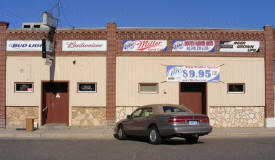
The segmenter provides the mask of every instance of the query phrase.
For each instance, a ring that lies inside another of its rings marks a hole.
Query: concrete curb
[[[78,139],[109,139],[114,138],[114,134],[113,129],[109,128],[75,128],[76,129],[54,130],[46,130],[40,129],[33,132],[22,131],[18,131],[14,129],[0,129],[0,138],[6,138],[11,139],[13,138],[18,139],[22,138],[23,139]],[[233,128],[235,129],[214,129],[213,132],[208,135],[202,137],[208,138],[221,137],[227,138],[225,137],[246,137],[257,136],[257,137],[274,136],[275,138],[275,129],[269,129],[263,128],[253,129],[249,128],[245,129]]]

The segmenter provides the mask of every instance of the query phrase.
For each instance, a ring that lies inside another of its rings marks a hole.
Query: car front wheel
[[[123,140],[127,139],[127,137],[124,130],[123,125],[119,125],[118,129],[117,136],[119,140]]]
[[[153,126],[149,128],[148,133],[148,137],[149,143],[156,145],[161,143],[162,141],[162,139],[158,131],[157,127]]]

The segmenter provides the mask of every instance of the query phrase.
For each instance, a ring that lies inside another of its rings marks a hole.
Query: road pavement
[[[235,137],[217,137],[205,136],[200,139],[198,144],[191,145],[186,143],[184,139],[173,139],[165,141],[162,145],[152,145],[139,138],[135,138],[128,140],[121,141],[113,138],[111,139],[54,139],[0,139],[0,160],[7,160],[23,159],[30,160],[46,160],[50,159],[67,160],[73,160],[77,159],[82,160],[138,160],[144,160],[148,159],[153,160],[190,160],[188,159],[197,160],[233,160],[231,159],[240,160],[275,160],[275,154],[274,150],[275,146],[275,136],[269,136],[261,137],[257,136]]]

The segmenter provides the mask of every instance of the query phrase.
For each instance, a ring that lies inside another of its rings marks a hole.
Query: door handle
[[[47,106],[41,110],[43,111],[43,112],[47,110],[48,109]]]

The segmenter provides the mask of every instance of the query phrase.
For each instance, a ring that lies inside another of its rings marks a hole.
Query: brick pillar
[[[272,26],[264,26],[264,30],[265,50],[265,113],[266,123],[266,127],[275,127],[274,110],[274,99],[273,80],[273,49],[275,49],[273,45],[274,41],[273,33],[274,31]]]
[[[9,25],[9,23],[5,22],[0,22],[0,128],[5,128],[6,126],[6,41],[7,29]]]
[[[107,52],[106,67],[107,65],[106,74],[106,115],[107,125],[113,125],[116,119],[116,24],[114,23],[108,23],[107,26]]]

